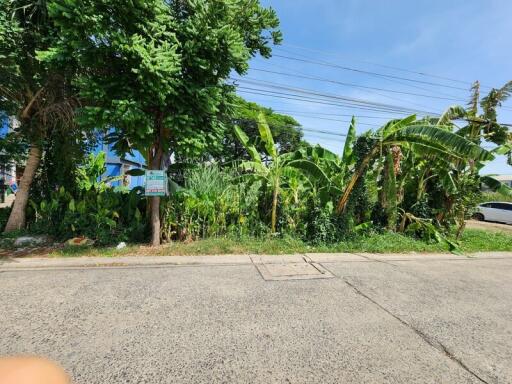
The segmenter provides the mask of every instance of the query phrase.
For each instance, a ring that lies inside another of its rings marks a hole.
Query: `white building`
[[[512,187],[512,175],[497,175],[499,176],[494,176],[495,179],[510,187]]]

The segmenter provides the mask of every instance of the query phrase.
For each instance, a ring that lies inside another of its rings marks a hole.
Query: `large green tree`
[[[89,127],[115,127],[115,132],[109,136],[120,154],[135,149],[144,153],[149,169],[162,170],[172,151],[194,155],[202,154],[211,144],[221,142],[224,129],[221,117],[227,107],[225,102],[232,89],[224,83],[232,71],[242,74],[247,71],[249,58],[259,53],[265,58],[271,55],[270,44],[280,42],[279,23],[274,10],[262,8],[257,0],[135,0],[48,0],[50,14],[60,29],[61,41],[45,52],[46,60],[57,62],[70,56],[79,63],[81,74],[77,82],[83,98],[91,103],[80,112],[80,123]],[[152,197],[151,204],[152,245],[160,244],[160,198]]]
[[[68,129],[73,127],[73,115],[78,102],[70,81],[73,73],[72,67],[67,66],[71,61],[60,61],[52,63],[44,62],[38,57],[38,53],[51,47],[59,37],[54,24],[48,16],[46,0],[0,0],[0,111],[16,117],[13,136],[19,142],[29,143],[28,155],[23,174],[12,210],[4,231],[11,231],[25,227],[26,218],[25,212],[33,179],[39,166],[41,158],[44,154],[44,142],[58,130],[64,130],[70,133]]]

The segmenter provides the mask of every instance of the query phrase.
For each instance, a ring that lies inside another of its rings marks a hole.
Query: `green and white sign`
[[[145,170],[145,196],[166,196],[168,193],[168,185],[166,172],[162,170]]]

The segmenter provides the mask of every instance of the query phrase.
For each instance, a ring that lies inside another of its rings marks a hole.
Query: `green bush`
[[[11,210],[11,208],[9,207],[3,207],[5,208],[0,208],[0,232],[2,232],[4,228],[7,223]]]
[[[99,191],[92,189],[82,192],[77,196],[73,196],[62,187],[57,191],[52,193],[49,200],[43,200],[38,204],[31,202],[32,215],[33,219],[29,226],[30,231],[37,233],[46,233],[61,241],[74,237],[84,236],[96,241],[98,245],[114,244],[123,241],[135,242],[142,241],[146,238],[145,202],[141,188],[126,192],[117,191],[112,188]]]
[[[164,205],[163,224],[163,235],[166,240],[181,240],[223,236],[229,234],[242,236],[249,235],[256,236],[267,230],[265,225],[261,222],[257,207],[259,199],[258,185],[246,183],[230,169],[221,170],[217,165],[203,165],[196,168],[186,170],[184,175],[185,185],[169,198]]]
[[[144,241],[147,236],[146,203],[142,188],[138,187],[130,191],[123,187],[111,187],[110,183],[119,178],[101,178],[106,171],[104,153],[95,156],[91,154],[84,165],[78,169],[76,183],[77,189],[73,194],[62,187],[50,193],[49,197],[38,202],[30,201],[29,221],[28,228],[31,232],[48,234],[59,240],[66,240],[73,237],[85,236],[93,240],[99,245],[114,244],[123,241],[135,242]]]

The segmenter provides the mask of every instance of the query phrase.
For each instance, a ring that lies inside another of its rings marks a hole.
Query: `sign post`
[[[145,170],[145,196],[168,196],[168,184],[166,172],[162,170]]]

